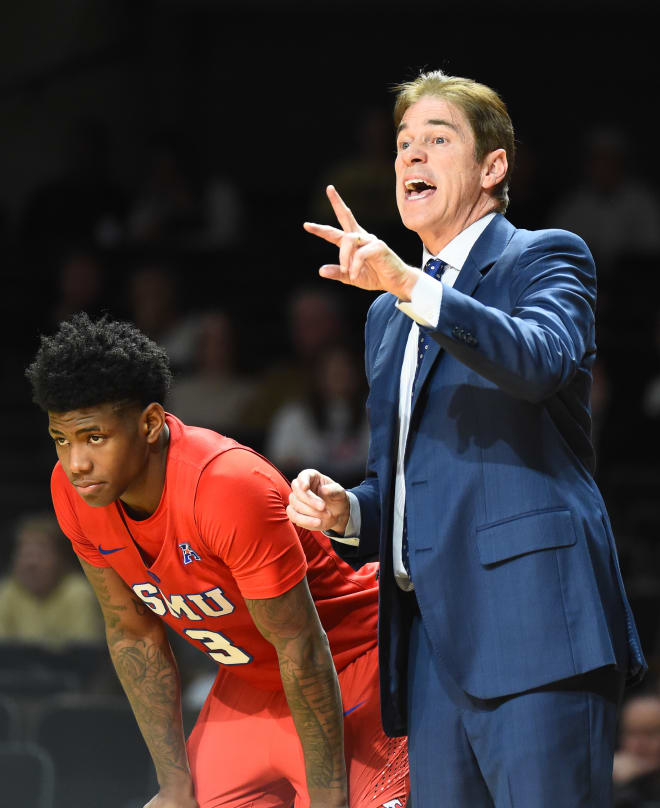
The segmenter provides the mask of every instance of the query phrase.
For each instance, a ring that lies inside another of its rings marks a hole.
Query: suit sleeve
[[[350,563],[352,559],[360,559],[360,565],[378,559],[379,555],[380,520],[380,506],[378,492],[378,477],[369,475],[362,483],[351,490],[357,498],[360,506],[361,524],[359,543],[356,547],[334,542],[333,547],[338,554]]]
[[[565,231],[543,231],[519,257],[511,272],[511,313],[490,307],[450,287],[444,287],[438,327],[428,331],[440,345],[457,359],[514,397],[536,402],[546,399],[571,382],[585,355],[594,351],[595,266],[589,250],[580,238]]]

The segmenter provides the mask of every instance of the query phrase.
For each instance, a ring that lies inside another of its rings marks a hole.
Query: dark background
[[[508,104],[525,160],[525,184],[514,174],[510,219],[519,227],[544,227],[556,201],[581,180],[584,136],[596,124],[623,128],[632,146],[630,171],[655,191],[660,177],[657,142],[658,52],[650,2],[476,2],[459,4],[406,2],[230,2],[195,0],[35,0],[4,5],[0,30],[0,319],[2,323],[0,517],[7,526],[20,511],[49,505],[48,480],[54,454],[45,433],[45,417],[33,407],[22,371],[38,345],[38,334],[52,329],[47,313],[55,291],[55,272],[61,244],[54,235],[30,227],[28,211],[38,189],[67,171],[72,130],[80,120],[93,120],[107,137],[107,179],[129,204],[144,173],[145,146],[156,131],[176,131],[183,140],[197,177],[221,176],[241,193],[245,215],[240,235],[224,248],[191,251],[167,240],[146,249],[177,267],[182,309],[194,310],[212,300],[241,321],[241,362],[256,374],[287,353],[285,300],[298,285],[320,282],[315,269],[333,253],[301,230],[329,167],[358,153],[356,127],[364,107],[391,108],[393,84],[429,67],[472,77],[497,89]],[[600,341],[610,372],[611,403],[600,443],[599,479],[611,509],[632,596],[651,599],[646,636],[655,637],[655,608],[659,597],[657,427],[642,416],[639,401],[645,383],[660,371],[652,332],[658,306],[656,256],[641,262],[621,265],[609,282],[610,307]],[[97,245],[109,270],[103,309],[124,316],[126,279],[146,250],[121,238],[112,245]],[[361,339],[364,316],[372,295],[340,289],[357,344]],[[408,261],[420,260],[417,239],[396,226],[383,234]],[[360,220],[371,229],[370,210],[354,210]]]

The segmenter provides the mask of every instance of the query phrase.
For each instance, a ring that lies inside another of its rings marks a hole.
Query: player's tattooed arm
[[[96,594],[104,616],[107,642],[112,661],[154,762],[161,792],[149,803],[150,808],[174,806],[178,808],[196,808],[182,725],[180,681],[177,666],[170,647],[163,624],[111,568],[97,568],[81,560],[81,565]]]
[[[283,687],[301,743],[304,755],[307,781],[312,806],[348,806],[343,739],[343,710],[337,677],[326,635],[321,625],[307,583],[304,578],[297,586],[281,596],[265,599],[246,599],[246,603],[255,624],[263,636],[276,647]]]

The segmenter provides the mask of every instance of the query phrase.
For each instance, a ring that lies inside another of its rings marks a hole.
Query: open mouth
[[[437,187],[422,178],[411,178],[404,182],[406,200],[413,200],[425,198],[433,194]]]

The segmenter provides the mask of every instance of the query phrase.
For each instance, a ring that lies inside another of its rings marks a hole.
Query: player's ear
[[[142,412],[140,418],[140,429],[149,444],[155,444],[162,432],[165,426],[165,413],[162,405],[156,402],[151,402]]]

